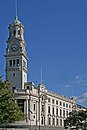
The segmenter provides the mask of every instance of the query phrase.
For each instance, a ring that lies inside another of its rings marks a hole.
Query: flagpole
[[[42,83],[42,66],[41,68],[41,85]]]

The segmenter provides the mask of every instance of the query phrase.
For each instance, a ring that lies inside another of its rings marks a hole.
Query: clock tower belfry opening
[[[9,80],[11,83],[12,87],[16,87],[18,89],[24,89],[24,83],[27,82],[27,59],[26,48],[26,44],[24,38],[24,27],[20,21],[19,21],[17,16],[16,16],[13,22],[11,24],[10,23],[8,28],[9,30],[9,36],[7,41],[6,56],[6,80]]]

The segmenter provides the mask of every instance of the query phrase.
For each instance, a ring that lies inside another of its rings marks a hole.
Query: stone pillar
[[[38,111],[39,115],[39,127],[41,124],[41,98],[39,96],[39,113]]]
[[[51,119],[51,123],[50,123],[52,127],[52,115],[50,121]]]
[[[44,120],[46,127],[48,124],[48,115],[47,117],[48,113],[48,107],[47,100],[45,100],[45,108],[44,106],[45,114],[45,122]]]
[[[36,125],[37,127],[38,117],[38,102],[36,100]]]
[[[29,108],[30,112],[29,110],[30,116],[30,121],[34,120],[33,119],[33,101],[31,95],[30,97],[30,101]]]
[[[51,118],[50,116],[51,120],[50,118],[51,122],[50,124],[51,124],[52,127],[52,103],[50,106],[50,110]]]
[[[29,119],[27,118],[29,117],[28,112],[29,111],[28,106],[28,99],[26,99],[26,121],[27,123]]]

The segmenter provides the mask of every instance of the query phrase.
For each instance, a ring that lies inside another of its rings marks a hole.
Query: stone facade
[[[40,83],[38,87],[35,87],[35,86],[32,82],[28,83],[29,82],[25,83],[25,89],[21,91],[16,90],[16,89],[14,90],[15,98],[19,103],[20,106],[22,101],[22,105],[24,105],[23,109],[22,109],[24,113],[26,122],[31,126],[39,126],[44,127],[42,126],[51,127],[63,127],[64,125],[64,119],[68,116],[69,112],[71,112],[73,107],[75,104],[75,100],[70,99],[61,95],[54,93],[46,89],[46,87]]]

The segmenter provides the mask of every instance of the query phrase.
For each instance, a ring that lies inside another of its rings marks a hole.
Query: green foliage
[[[1,77],[0,79],[0,124],[13,123],[16,121],[22,120],[23,118],[23,114],[20,109],[17,103],[16,104],[13,98],[13,92],[10,86],[10,83],[7,81],[2,81]]]
[[[69,113],[69,117],[67,117],[67,118],[64,122],[64,126],[65,128],[76,127],[77,130],[79,129],[86,130],[87,128],[87,109],[86,111],[82,110],[78,111],[75,110]]]

